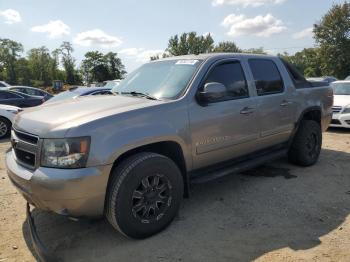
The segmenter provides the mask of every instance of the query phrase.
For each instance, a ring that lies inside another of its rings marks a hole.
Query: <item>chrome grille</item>
[[[26,167],[33,169],[36,167],[38,159],[39,147],[39,140],[38,136],[24,132],[13,129],[11,133],[11,140],[12,148],[16,158],[16,161],[20,164]]]
[[[340,113],[342,111],[342,107],[340,106],[333,106],[332,109],[333,113]]]

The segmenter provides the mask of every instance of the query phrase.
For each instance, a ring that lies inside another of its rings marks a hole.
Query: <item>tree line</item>
[[[126,72],[123,64],[117,53],[111,52],[104,54],[98,51],[87,52],[79,68],[76,63],[76,60],[73,55],[74,50],[70,42],[64,42],[57,48],[50,52],[48,48],[44,46],[37,48],[33,48],[28,51],[25,57],[21,56],[24,51],[22,44],[13,40],[0,38],[0,80],[3,80],[13,85],[21,85],[41,87],[46,86],[51,86],[54,80],[60,80],[69,85],[80,85],[84,83],[101,82],[106,80],[110,80],[123,78]]]
[[[45,46],[31,49],[27,52],[26,56],[22,56],[24,50],[22,44],[12,40],[0,38],[0,80],[4,80],[11,84],[35,86],[50,86],[53,80],[60,80],[67,84],[76,85],[122,78],[126,75],[125,67],[117,53],[111,52],[104,54],[98,51],[88,51],[78,68],[76,60],[73,56],[74,50],[70,42],[64,42],[57,48],[51,52]],[[341,4],[334,4],[328,12],[313,26],[313,34],[316,43],[315,47],[305,49],[292,55],[285,52],[278,55],[296,66],[306,77],[331,75],[343,79],[350,74],[350,3],[346,1]],[[209,34],[205,35],[199,35],[195,32],[189,32],[179,35],[170,36],[167,47],[162,55],[152,56],[149,60],[155,60],[163,57],[215,52],[225,52],[266,54],[264,48],[242,49],[237,46],[234,41],[226,41],[215,44],[213,37]]]

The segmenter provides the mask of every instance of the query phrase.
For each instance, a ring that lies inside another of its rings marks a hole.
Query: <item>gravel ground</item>
[[[333,129],[324,134],[324,144],[319,163],[313,167],[303,168],[292,166],[283,159],[239,175],[233,175],[210,183],[194,186],[191,199],[184,199],[179,215],[169,228],[161,233],[146,240],[138,241],[127,239],[117,232],[104,220],[75,222],[57,215],[34,210],[34,214],[39,234],[46,245],[62,261],[221,261],[350,261],[350,131]],[[0,141],[0,261],[36,261],[31,243],[25,216],[25,202],[12,185],[7,177],[4,165],[4,152],[9,146],[9,141]]]

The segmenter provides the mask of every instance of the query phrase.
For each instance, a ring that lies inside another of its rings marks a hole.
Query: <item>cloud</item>
[[[122,44],[122,40],[119,38],[115,36],[109,35],[103,31],[99,29],[94,29],[88,31],[82,32],[76,35],[76,36],[73,40],[74,43],[81,46],[87,46],[85,47],[95,46],[99,46],[104,48],[108,48],[117,47]]]
[[[12,24],[21,22],[21,17],[18,11],[11,9],[6,9],[8,10],[0,11],[0,16],[4,18],[6,24]]]
[[[222,21],[222,26],[229,28],[229,31],[226,33],[230,36],[251,35],[262,37],[268,37],[274,34],[278,34],[287,29],[284,25],[282,21],[277,19],[270,14],[264,15],[266,16],[259,15],[253,18],[248,18],[244,15],[240,15],[230,14]]]
[[[148,50],[144,48],[125,48],[127,49],[123,49],[118,52],[119,54],[123,54],[127,56],[132,59],[135,59],[135,61],[143,63],[150,61],[150,57],[153,56],[159,55],[161,57],[164,52],[164,50],[156,49],[148,49]]]
[[[70,27],[60,20],[56,20],[54,21],[50,21],[49,23],[42,25],[32,27],[31,30],[33,32],[43,33],[47,33],[49,38],[59,38],[65,35],[69,35],[70,33]]]
[[[279,4],[284,2],[287,0],[213,0],[212,3],[213,6],[228,5],[234,5],[238,6],[247,7],[251,6],[253,7],[257,7],[269,4]]]
[[[293,38],[296,39],[311,38],[313,35],[313,28],[311,27],[309,28],[307,28],[294,34],[293,33]]]
[[[140,53],[140,52],[144,50],[144,48],[125,48],[127,49],[123,49],[118,52],[120,54],[124,54],[128,56],[135,56]]]

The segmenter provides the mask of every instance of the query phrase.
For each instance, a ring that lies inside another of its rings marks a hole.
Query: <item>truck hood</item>
[[[102,118],[122,113],[128,111],[139,109],[165,102],[154,100],[150,100],[145,98],[131,97],[119,95],[113,96],[90,96],[80,97],[63,101],[45,104],[37,107],[27,109],[19,114],[17,116],[14,123],[14,128],[45,138],[46,137],[64,137],[67,131],[73,127]]]
[[[349,105],[350,105],[350,95],[334,95],[334,106],[339,106],[343,107]]]

